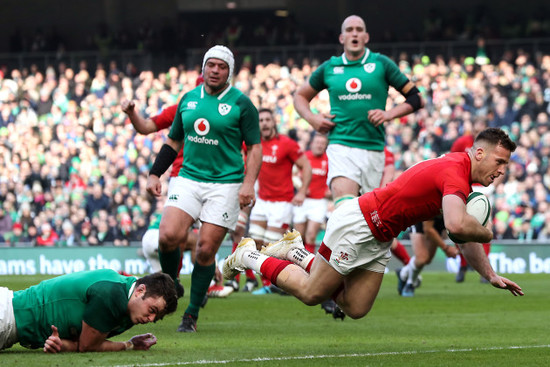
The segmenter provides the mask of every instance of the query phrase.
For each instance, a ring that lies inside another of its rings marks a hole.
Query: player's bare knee
[[[322,301],[322,299],[315,296],[315,295],[311,295],[305,294],[298,298],[306,305],[309,306],[314,306],[320,304]]]
[[[364,312],[351,312],[349,313],[344,311],[344,313],[352,319],[360,319],[367,315],[368,311]]]
[[[313,290],[305,288],[299,297],[301,301],[305,304],[309,306],[313,306],[317,305],[321,303],[329,297],[325,294],[321,293],[316,290]]]
[[[218,246],[211,245],[205,244],[200,244],[199,242],[195,256],[196,256],[196,260],[199,264],[204,265],[209,265],[215,258],[215,254],[216,256]]]
[[[179,247],[181,242],[182,242],[180,238],[178,238],[178,236],[173,233],[167,232],[160,232],[159,237],[159,250],[162,251],[173,251]]]
[[[367,315],[371,308],[372,307],[359,307],[353,304],[348,307],[342,307],[343,310],[346,315],[353,319],[358,319],[362,318]]]

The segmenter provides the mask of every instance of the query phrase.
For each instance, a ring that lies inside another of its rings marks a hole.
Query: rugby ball
[[[467,199],[466,206],[466,212],[476,218],[479,223],[484,226],[486,225],[490,217],[491,210],[491,206],[489,200],[486,195],[480,192],[471,192]],[[456,243],[462,243],[464,242],[457,239],[450,233],[448,233],[451,240]]]
[[[491,211],[491,206],[489,200],[486,195],[480,192],[472,192],[468,197],[466,205],[466,212],[476,218],[481,225],[485,226],[489,219]]]

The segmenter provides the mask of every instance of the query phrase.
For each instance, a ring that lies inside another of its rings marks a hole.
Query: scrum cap
[[[228,83],[231,79],[233,74],[234,68],[235,63],[233,54],[230,49],[222,45],[216,45],[211,48],[206,52],[204,56],[202,68],[204,73],[204,68],[206,63],[208,59],[212,58],[216,58],[226,62],[229,68]]]

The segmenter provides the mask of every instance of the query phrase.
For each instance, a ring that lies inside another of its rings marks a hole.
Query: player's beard
[[[211,90],[212,94],[216,94],[222,91],[226,88],[228,84],[227,81],[225,83],[218,85],[213,85],[209,83],[206,83],[206,80],[205,83],[208,87]]]

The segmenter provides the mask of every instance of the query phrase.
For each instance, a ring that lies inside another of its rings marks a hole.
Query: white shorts
[[[4,287],[0,287],[0,350],[9,348],[16,343],[18,339],[12,301],[13,297],[13,291],[9,290],[10,289]]]
[[[327,180],[327,184],[330,188],[331,179],[342,176],[351,179],[360,185],[360,194],[372,191],[379,187],[382,177],[385,161],[385,155],[383,151],[373,151],[345,146],[338,144],[329,144],[326,152],[328,157],[328,164],[329,166]]]
[[[159,239],[159,229],[148,229],[144,234],[142,238],[142,247],[143,253],[149,264],[151,268],[151,273],[161,271],[161,267],[159,259],[158,251]]]
[[[293,206],[290,202],[278,201],[266,201],[258,198],[250,214],[250,221],[266,221],[268,227],[282,228],[286,225],[289,226],[291,222]]]
[[[318,251],[329,264],[342,275],[346,275],[352,272],[355,268],[360,268],[379,273],[384,273],[387,264],[391,258],[390,247],[392,241],[386,242],[380,242],[375,239],[360,209],[357,198],[350,200],[348,200],[335,210],[328,221],[325,235],[322,243]]]
[[[170,179],[168,197],[165,203],[165,207],[175,207],[180,209],[187,213],[195,220],[199,219],[203,222],[214,224],[234,231],[237,222],[240,209],[238,194],[242,183],[211,183],[199,182],[180,177],[174,177]]]
[[[306,198],[301,206],[293,206],[293,223],[304,223],[309,220],[319,223],[325,223],[328,206],[328,200],[323,198],[324,199],[318,199]]]

